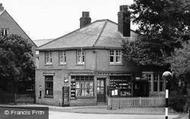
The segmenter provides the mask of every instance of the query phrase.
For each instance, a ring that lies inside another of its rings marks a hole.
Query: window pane
[[[163,91],[163,84],[164,84],[161,80],[160,82],[160,91]]]
[[[52,53],[50,52],[45,52],[45,63],[48,64],[52,64]]]
[[[85,60],[85,54],[83,50],[77,50],[77,63],[80,64],[84,64]]]
[[[110,62],[114,62],[114,57],[112,56],[110,56]]]
[[[158,74],[154,74],[154,91],[158,91]]]
[[[45,95],[52,96],[53,96],[53,76],[45,76]]]
[[[79,88],[80,89],[76,89],[76,96],[81,96],[82,92],[83,91]]]
[[[93,87],[94,89],[93,77],[91,76],[76,76],[76,95],[79,96],[93,96]]]
[[[66,55],[65,51],[60,51],[59,54],[59,63],[62,64],[66,64]]]
[[[112,55],[114,55],[114,50],[110,50],[110,55],[114,56]]]

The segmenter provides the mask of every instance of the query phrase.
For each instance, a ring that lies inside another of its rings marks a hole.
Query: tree
[[[27,42],[27,39],[25,39],[17,35],[9,35],[7,36],[0,36],[0,85],[0,89],[5,90],[9,92],[14,92],[15,94],[18,87],[19,87],[17,82],[32,80],[34,81],[35,67],[33,59],[32,46],[32,45]],[[8,86],[13,86],[15,87],[10,87]]]
[[[190,83],[190,79],[189,81],[190,75],[190,45],[188,41],[187,43],[183,43],[183,48],[177,49],[175,49],[175,51],[170,57],[169,56],[167,61],[171,64],[171,68],[175,73],[175,74],[177,77],[185,79],[188,83]]]
[[[134,43],[136,48],[137,47],[138,47],[134,52],[137,52],[139,56],[138,61],[143,64],[151,64],[162,65],[166,64],[164,59],[169,56],[173,53],[175,48],[181,48],[183,42],[188,40],[190,37],[190,1],[188,0],[134,0],[134,4],[130,6],[132,21],[133,19],[133,23],[138,24],[138,28],[137,30],[141,35],[139,39],[141,43]],[[132,47],[126,43],[125,43],[124,47]],[[142,49],[142,52],[138,53],[139,49],[138,48]],[[126,52],[129,56],[129,53],[124,51],[125,54]]]

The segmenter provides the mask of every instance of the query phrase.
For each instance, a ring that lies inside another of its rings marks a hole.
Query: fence
[[[34,94],[16,94],[16,103],[34,103],[35,101]],[[4,104],[13,103],[15,102],[15,95],[11,93],[1,93],[0,96],[0,104]]]
[[[163,97],[127,97],[129,98],[125,97],[109,97],[108,100],[108,108],[113,109],[123,108],[128,107],[160,107],[165,105],[165,98]]]

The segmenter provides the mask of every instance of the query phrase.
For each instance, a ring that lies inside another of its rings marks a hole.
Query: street
[[[165,116],[163,115],[136,115],[120,114],[90,114],[78,113],[64,112],[50,111],[49,114],[49,119],[165,119]],[[169,119],[172,119],[178,117],[178,115],[169,115]]]

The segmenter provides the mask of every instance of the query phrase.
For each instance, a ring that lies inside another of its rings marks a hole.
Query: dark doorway
[[[62,106],[69,106],[69,87],[68,86],[64,86],[62,89],[62,96],[63,100],[62,98],[63,102],[62,100]]]
[[[133,88],[134,86],[134,97],[148,97],[149,95],[149,85],[148,81],[144,80],[138,80],[140,81],[135,81],[134,84]]]
[[[97,78],[97,102],[106,102],[106,95],[105,86],[105,82],[106,78]]]

